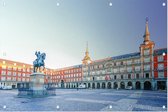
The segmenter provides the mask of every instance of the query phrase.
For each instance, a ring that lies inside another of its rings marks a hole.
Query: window
[[[103,67],[102,63],[100,66],[99,64],[99,68],[103,68]]]
[[[149,49],[145,49],[147,50],[144,50],[144,55],[149,55]]]
[[[23,69],[23,72],[27,71],[25,70],[27,69]]]
[[[11,81],[11,77],[7,77],[7,81]]]
[[[102,74],[105,74],[105,70],[102,70]]]
[[[2,69],[6,69],[6,66],[2,65]]]
[[[120,75],[117,75],[117,79],[120,79],[121,78]]]
[[[139,74],[136,74],[136,79],[139,79]]]
[[[107,66],[104,68],[111,68],[112,67],[112,63],[108,63],[104,66]]]
[[[114,69],[114,73],[117,73],[118,71],[118,69]]]
[[[164,59],[162,55],[157,57],[158,58],[158,62],[162,62]]]
[[[12,73],[8,71],[8,75],[10,76],[11,74]]]
[[[1,80],[4,81],[6,80],[6,77],[1,77]]]
[[[114,79],[116,79],[116,75],[115,74]]]
[[[7,62],[4,61],[1,63],[5,64]]]
[[[13,70],[16,71],[18,69],[15,67],[13,67]]]
[[[144,58],[144,62],[150,62],[150,57],[146,57],[148,58]]]
[[[16,77],[12,77],[14,78],[11,80],[16,81]]]
[[[135,71],[140,71],[140,66],[135,66]]]
[[[123,66],[121,69],[120,67],[120,72],[124,72],[125,70],[125,68]]]
[[[127,62],[127,65],[131,65],[132,63],[131,59],[130,61],[129,59]]]
[[[131,79],[131,74],[128,74],[128,79]]]
[[[21,71],[21,68],[18,68],[18,71]]]
[[[13,72],[13,76],[16,76],[16,72]]]
[[[123,61],[123,65],[126,65],[127,61]]]
[[[158,78],[164,78],[164,72],[158,72]]]
[[[135,65],[136,64],[139,64],[140,63],[140,59],[138,59],[134,60]]]
[[[25,77],[25,73],[23,73],[23,77]]]
[[[18,76],[21,76],[21,73],[18,73]]]
[[[2,75],[6,75],[6,71],[2,71],[1,73]]]
[[[10,66],[8,66],[8,70],[12,70],[12,67]]]
[[[96,65],[95,64],[94,69],[97,69],[99,67]]]
[[[100,73],[100,71],[97,71],[98,76]]]
[[[112,68],[107,68],[106,71],[107,73],[111,73],[112,72]]]
[[[150,65],[145,65],[144,68],[145,71],[149,71],[150,69]]]
[[[127,72],[132,72],[132,67],[127,67]]]
[[[158,70],[163,70],[164,68],[164,64],[158,64]]]
[[[18,81],[21,81],[21,78],[18,78]]]
[[[25,81],[25,78],[22,78],[22,81]]]
[[[123,79],[123,75],[121,75],[121,79]]]
[[[149,73],[147,73],[145,74],[146,78],[149,78]]]
[[[116,62],[116,65],[119,66],[120,64],[120,62]]]

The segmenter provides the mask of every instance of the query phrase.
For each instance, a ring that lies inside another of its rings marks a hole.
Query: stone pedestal
[[[43,90],[44,88],[44,76],[46,76],[42,73],[32,73],[34,74],[30,75],[30,89],[35,90]]]
[[[32,73],[34,74],[30,75],[30,86],[29,90],[32,91],[32,95],[36,97],[37,96],[38,97],[39,96],[43,96],[47,95],[47,91],[44,84],[44,76],[46,76],[42,73]]]
[[[53,87],[51,85],[53,84],[49,83],[45,84],[44,82],[46,81],[44,81],[45,75],[42,73],[32,73],[34,74],[30,75],[30,82],[28,83],[22,83],[18,84],[20,85],[18,89],[18,97],[44,97],[54,95],[56,95],[55,90],[55,88],[51,88]],[[24,86],[25,85],[27,86]]]

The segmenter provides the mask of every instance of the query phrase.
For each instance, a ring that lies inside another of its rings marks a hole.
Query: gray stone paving
[[[72,89],[57,89],[56,92],[56,96],[52,96],[43,98],[18,98],[17,95],[17,90],[0,90],[0,111],[166,111],[167,109],[167,93],[163,91],[153,91],[131,90],[111,90],[107,89],[93,90],[84,89],[80,90]]]

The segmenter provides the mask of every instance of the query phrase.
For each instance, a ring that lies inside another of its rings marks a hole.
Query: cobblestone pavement
[[[106,89],[94,90],[82,89],[77,91],[76,89],[57,89],[56,92],[56,96],[52,96],[43,98],[18,98],[17,95],[17,90],[0,90],[0,111],[166,111],[167,109],[167,93],[163,91],[152,91],[130,90],[104,90]]]

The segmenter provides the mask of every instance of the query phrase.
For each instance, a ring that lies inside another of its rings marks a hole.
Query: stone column
[[[157,81],[155,79],[155,90],[157,90]],[[167,87],[167,84],[166,85]]]
[[[64,83],[64,88],[68,88],[65,86],[68,84]]]
[[[69,86],[70,84],[70,88],[72,88],[72,83],[70,82]]]
[[[152,82],[152,90],[156,90],[156,85],[154,80],[152,78],[151,84]]]
[[[125,84],[125,89],[127,87],[127,83],[129,82],[124,82]]]
[[[97,89],[97,82],[95,82],[95,89]]]
[[[100,89],[102,89],[102,82],[100,82]]]
[[[136,85],[134,84],[136,84],[134,80],[132,83],[133,85],[133,89],[136,89]]]
[[[141,84],[141,90],[144,90],[144,82],[140,82]]]
[[[117,82],[118,86],[119,89],[120,87],[120,82]]]
[[[90,88],[92,88],[92,82],[90,82]]]
[[[109,88],[108,87],[108,82],[105,82],[105,89]]]
[[[111,88],[114,89],[114,82],[111,82]]]

